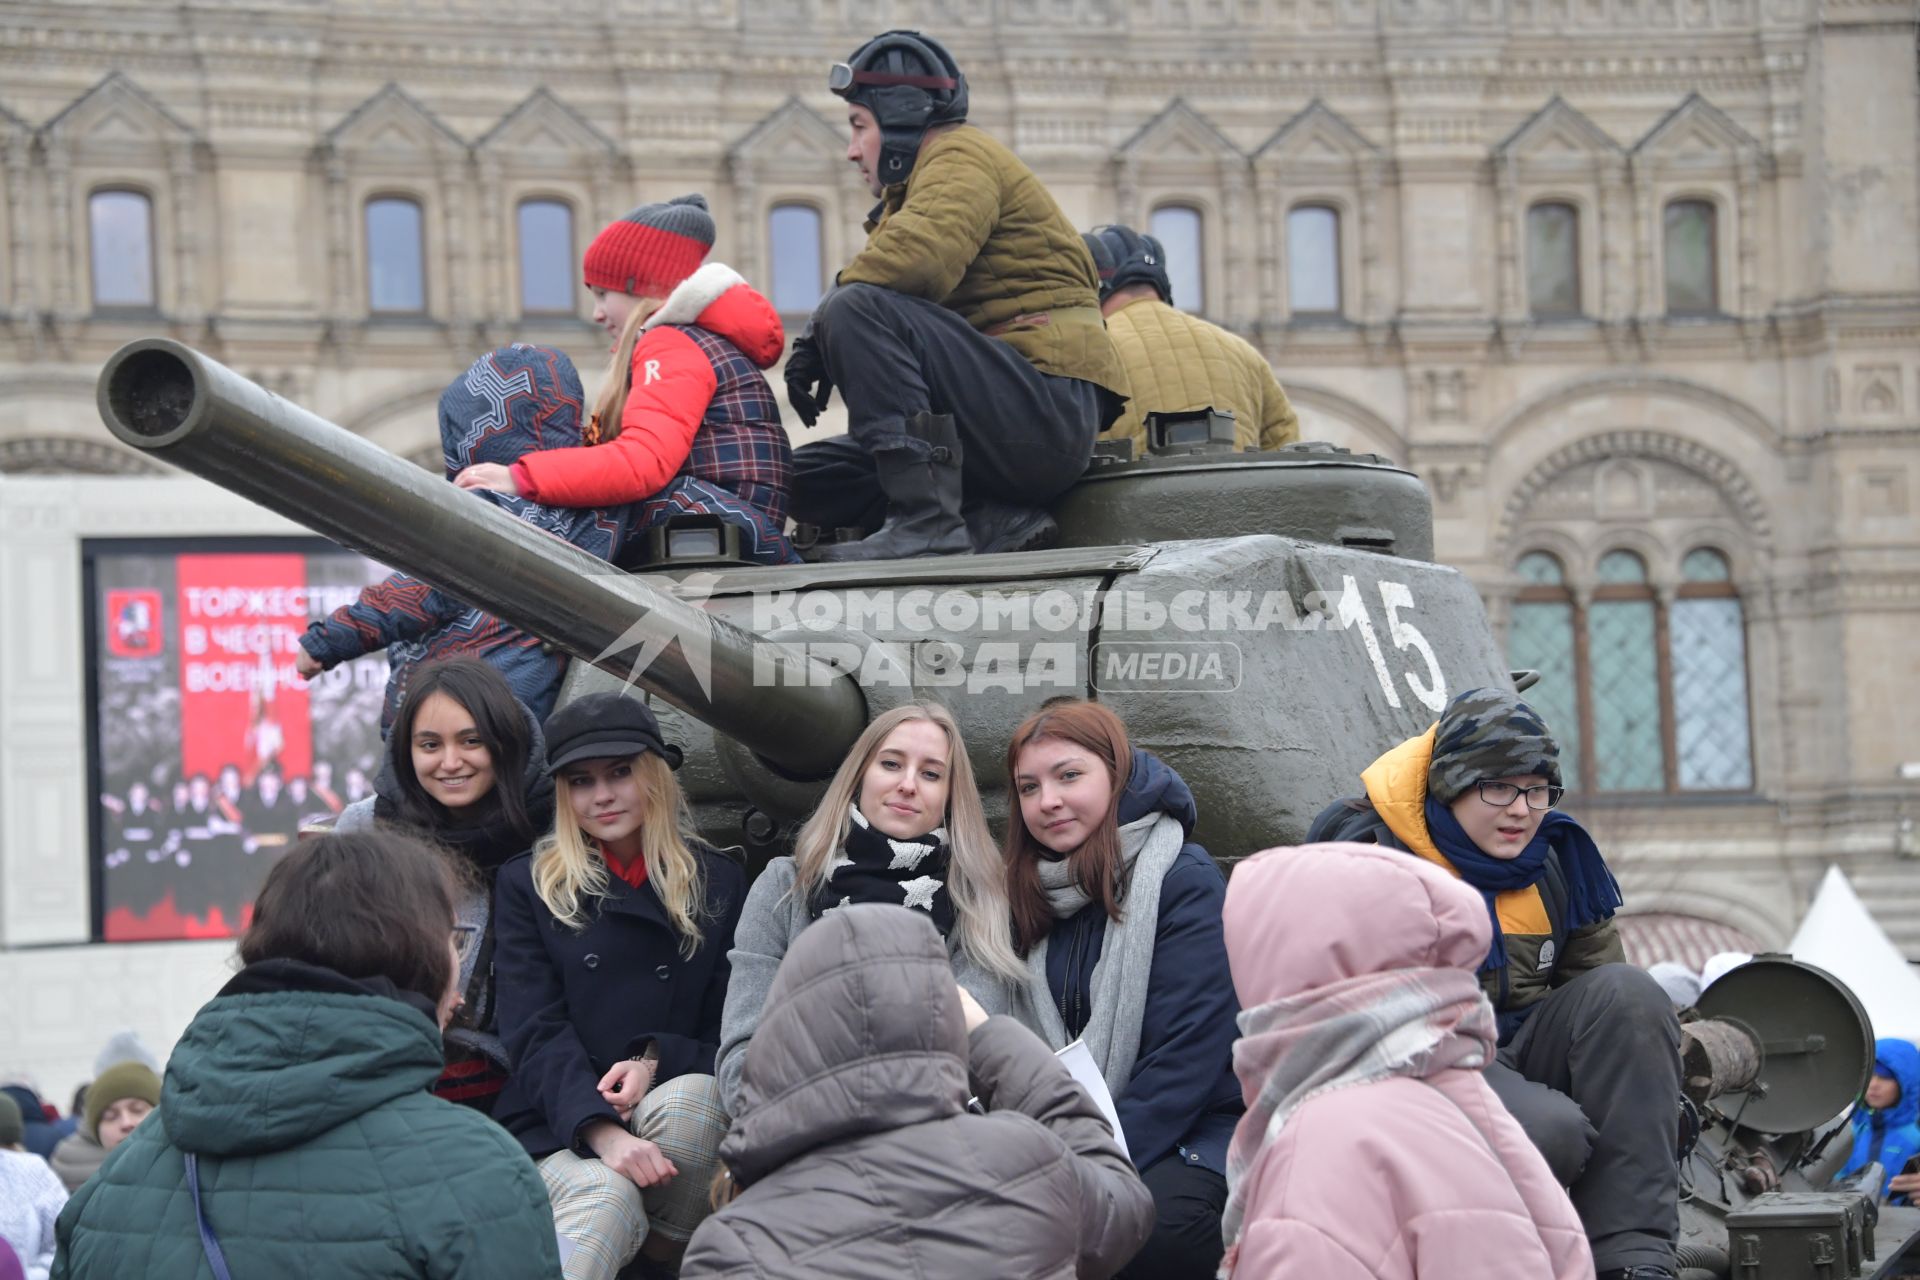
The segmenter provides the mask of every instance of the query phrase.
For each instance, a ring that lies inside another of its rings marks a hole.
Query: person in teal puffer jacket
[[[517,1141],[482,1115],[428,1093],[442,1066],[441,1033],[459,1000],[455,872],[443,856],[410,836],[368,833],[317,837],[298,845],[266,878],[238,952],[245,967],[196,1015],[168,1062],[158,1113],[118,1147],[58,1217],[55,1280],[192,1280],[221,1271],[210,1260],[217,1251],[232,1277],[505,1280],[559,1276],[558,1244],[543,1183]]]

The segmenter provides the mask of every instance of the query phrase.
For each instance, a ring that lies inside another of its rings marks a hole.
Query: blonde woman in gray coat
[[[850,749],[818,806],[796,838],[793,855],[774,858],[750,888],[736,927],[715,1072],[723,1102],[731,1108],[737,1097],[745,1050],[757,1028],[775,970],[801,932],[840,906],[868,902],[899,904],[926,915],[945,941],[954,978],[991,1013],[1007,1012],[1026,978],[1023,963],[1013,951],[1001,853],[988,828],[966,746],[951,712],[937,702],[899,706],[876,717]]]
[[[942,939],[923,913],[883,904],[856,904],[829,913],[795,941],[774,977],[763,1018],[745,1054],[738,1104],[720,1155],[738,1195],[697,1228],[684,1259],[682,1277],[815,1277],[854,1280],[1110,1277],[1131,1258],[1152,1229],[1153,1202],[1092,1101],[1034,1035],[1008,1017],[990,1017],[956,985]]]

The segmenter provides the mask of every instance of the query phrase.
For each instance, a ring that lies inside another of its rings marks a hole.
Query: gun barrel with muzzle
[[[125,346],[106,362],[97,385],[102,421],[119,440],[265,506],[350,548],[423,580],[658,696],[796,777],[821,777],[835,769],[867,722],[866,698],[849,674],[811,670],[814,661],[649,585],[258,386],[201,353],[170,339],[143,339]],[[789,671],[811,671],[808,678],[760,688],[754,680],[756,658]]]

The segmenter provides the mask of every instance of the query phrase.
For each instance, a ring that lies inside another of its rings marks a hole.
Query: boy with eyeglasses
[[[1628,963],[1613,915],[1622,902],[1617,883],[1587,831],[1556,807],[1562,794],[1557,743],[1536,713],[1512,692],[1471,688],[1452,699],[1433,728],[1385,753],[1361,774],[1365,795],[1333,803],[1313,821],[1308,842],[1351,841],[1397,847],[1436,864],[1482,892],[1493,924],[1493,943],[1478,975],[1498,1017],[1500,1048],[1485,1077],[1569,1191],[1590,1239],[1600,1280],[1674,1280],[1678,1185],[1675,1114],[1681,1088],[1678,1022],[1660,986],[1644,971]]]

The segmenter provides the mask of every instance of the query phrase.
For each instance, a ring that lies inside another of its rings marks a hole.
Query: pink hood
[[[1247,1211],[1233,1275],[1264,1280],[1451,1280],[1592,1280],[1594,1263],[1577,1215],[1543,1159],[1476,1070],[1449,1067],[1423,1080],[1400,1076],[1314,1094],[1294,1112],[1245,1173]],[[1472,974],[1491,942],[1489,915],[1479,893],[1415,856],[1371,846],[1342,844],[1268,850],[1241,863],[1232,873],[1224,910],[1225,940],[1239,1001],[1247,1010],[1395,968],[1457,968]],[[1255,1099],[1264,1081],[1242,1078],[1243,1093]]]

